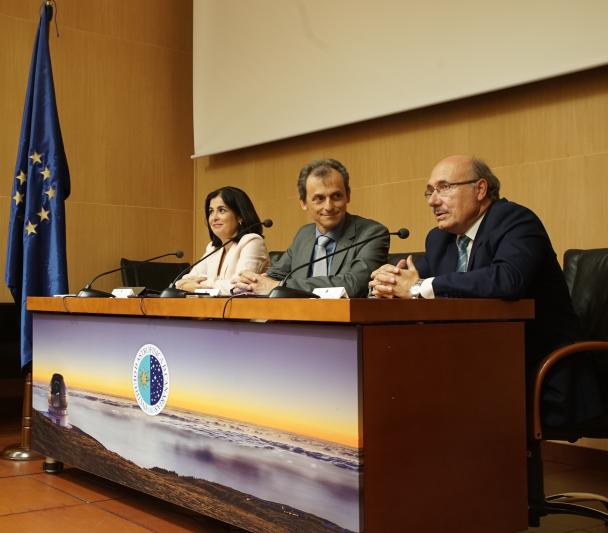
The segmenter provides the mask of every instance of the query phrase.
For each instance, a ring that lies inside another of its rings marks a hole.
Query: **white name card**
[[[349,298],[347,293],[344,287],[328,287],[324,288],[317,288],[313,290],[313,293],[317,295],[323,299],[334,299]]]
[[[199,288],[194,290],[195,295],[196,294],[205,295],[214,297],[219,296],[220,290],[217,288]]]
[[[117,298],[127,298],[131,297],[136,296],[136,295],[132,288],[128,287],[123,287],[119,288],[116,288],[112,290],[112,295],[113,295]]]

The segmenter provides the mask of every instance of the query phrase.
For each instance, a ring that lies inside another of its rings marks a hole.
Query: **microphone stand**
[[[96,280],[103,276],[137,266],[134,264],[129,265],[123,266],[101,273],[96,276],[78,292],[77,297],[86,297],[101,298],[114,297],[113,294],[90,287]],[[180,249],[175,252],[161,255],[147,259],[141,262],[149,262],[158,259],[170,256],[175,256],[179,258],[183,257],[183,253]]]
[[[115,296],[111,293],[92,288],[87,285],[78,292],[77,297],[88,298],[112,298]],[[115,272],[116,271],[109,271],[107,274]]]
[[[363,245],[374,240],[385,236],[387,234],[378,234],[350,245],[319,258],[300,265],[290,271],[276,287],[272,289],[268,296],[270,298],[318,298],[319,296],[310,291],[285,286],[286,282],[295,272],[311,265],[319,261],[325,260],[330,257],[346,251],[357,246]],[[409,230],[402,228],[394,232],[388,234],[398,236],[403,240],[409,236]]]
[[[162,291],[159,297],[162,298],[184,298],[188,295],[193,293],[181,289],[177,289],[175,285],[179,279],[197,265],[205,260],[212,255],[222,250],[229,244],[236,241],[237,238],[244,235],[252,229],[260,225],[268,228],[273,226],[273,221],[269,219],[267,219],[255,223],[245,228],[238,233],[219,247],[215,249],[190,265],[187,268],[180,272],[167,288]]]
[[[190,265],[190,266],[180,272],[176,278],[172,281],[170,285],[161,292],[159,296],[161,298],[184,298],[190,294],[194,294],[192,292],[176,288],[175,285],[177,281],[194,267],[209,257],[222,250],[229,244],[235,241],[236,236],[227,241],[219,247],[215,249]]]

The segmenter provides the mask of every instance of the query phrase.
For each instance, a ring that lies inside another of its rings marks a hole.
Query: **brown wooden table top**
[[[91,314],[220,319],[299,321],[370,324],[439,321],[489,321],[522,320],[534,318],[534,300],[460,299],[406,300],[370,299],[344,299],[338,300],[318,299],[218,298],[192,298],[170,299],[148,298],[81,298],[69,297],[28,297],[28,311],[40,312]]]

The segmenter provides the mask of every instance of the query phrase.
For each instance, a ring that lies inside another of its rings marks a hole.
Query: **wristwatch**
[[[422,298],[421,292],[423,279],[419,279],[409,288],[411,298],[414,299]]]

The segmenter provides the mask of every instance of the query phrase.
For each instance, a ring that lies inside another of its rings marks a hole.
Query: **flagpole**
[[[61,294],[68,292],[67,261],[65,246],[65,199],[70,195],[70,177],[57,112],[48,39],[49,24],[57,10],[55,0],[46,0],[41,3],[40,21],[35,39],[26,94],[20,138],[14,176],[8,239],[5,281],[14,298],[20,314],[20,346],[21,364],[25,374],[21,440],[20,445],[7,448],[0,455],[4,459],[21,460],[37,459],[42,457],[31,450],[32,434],[32,316],[27,311],[27,296]]]
[[[21,461],[42,459],[44,457],[31,449],[31,433],[32,411],[32,375],[29,371],[25,376],[24,385],[24,389],[22,415],[21,440],[20,444],[14,444],[9,446],[3,450],[1,455],[3,459]]]

